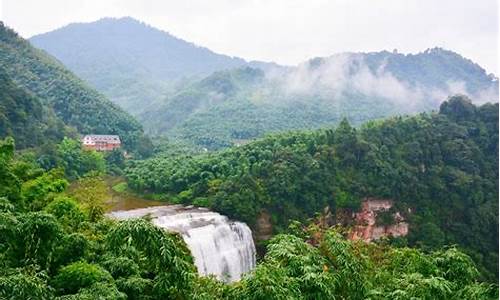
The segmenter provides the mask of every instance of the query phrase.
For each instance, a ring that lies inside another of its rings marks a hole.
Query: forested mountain
[[[52,110],[48,107],[43,105],[37,97],[16,86],[6,73],[3,68],[0,68],[0,138],[4,138],[7,136],[15,136],[18,149],[37,146],[47,142],[55,142],[62,139],[65,134],[67,134],[67,130],[63,122],[55,116]]]
[[[476,64],[451,51],[436,48],[414,55],[405,55],[388,51],[369,53],[345,53],[326,58],[316,58],[296,67],[269,69],[265,72],[258,69],[246,68],[215,73],[199,81],[184,85],[165,99],[163,104],[154,107],[139,116],[148,131],[154,134],[165,134],[190,141],[210,149],[216,149],[260,136],[266,133],[293,129],[316,128],[336,124],[345,116],[356,126],[368,120],[395,115],[410,114],[438,109],[440,102],[451,94],[458,93],[469,95],[478,103],[498,101],[498,80]]]
[[[469,253],[480,266],[484,277],[494,281],[498,274],[498,104],[487,104],[477,107],[465,96],[455,96],[442,104],[439,113],[425,113],[412,117],[395,117],[382,121],[370,121],[357,130],[344,119],[336,129],[281,134],[267,137],[249,144],[214,154],[172,157],[160,155],[149,160],[133,162],[126,171],[130,186],[137,190],[167,194],[168,199],[187,204],[206,206],[252,225],[263,210],[271,213],[271,220],[278,232],[285,227],[291,219],[304,220],[329,206],[337,216],[340,212],[358,210],[361,199],[368,197],[392,199],[400,212],[412,212],[405,215],[410,222],[410,235],[401,243],[428,249],[437,249],[445,245],[456,244]]]
[[[33,44],[55,56],[71,70],[132,114],[137,115],[149,133],[181,139],[209,149],[217,149],[245,142],[270,132],[297,129],[319,128],[337,123],[345,116],[352,124],[358,125],[368,120],[403,114],[410,114],[438,109],[440,102],[455,93],[468,95],[478,103],[498,100],[498,79],[493,75],[489,75],[480,66],[452,51],[436,48],[415,54],[402,54],[397,52],[343,53],[321,58],[315,58],[293,67],[286,67],[271,63],[247,62],[243,59],[217,54],[206,48],[196,46],[131,18],[127,17],[118,19],[108,18],[86,24],[72,24],[51,32],[35,36],[30,39]]]
[[[0,27],[0,66],[13,83],[38,99],[33,101],[38,101],[49,110],[53,110],[56,116],[67,125],[75,128],[82,134],[92,133],[99,134],[119,134],[124,142],[125,147],[129,149],[136,149],[145,140],[141,126],[134,118],[93,89],[69,71],[58,61],[43,51],[32,47],[29,42],[23,39],[2,23]],[[35,107],[35,111],[30,112],[34,117],[40,109]]]
[[[207,75],[215,71],[244,65],[248,63],[243,59],[215,53],[210,50],[185,41],[175,37],[166,32],[154,28],[129,17],[116,19],[107,18],[91,23],[81,23],[71,24],[51,32],[35,36],[29,40],[37,47],[45,50],[57,58],[71,70],[107,96],[113,101],[132,113],[155,100],[160,99],[164,96],[168,88],[177,80],[186,77]]]

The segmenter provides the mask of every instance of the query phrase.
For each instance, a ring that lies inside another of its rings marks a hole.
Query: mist
[[[387,59],[383,60],[377,65],[369,65],[365,59],[365,55],[358,53],[343,53],[326,58],[318,58],[312,59],[286,71],[275,69],[267,72],[266,77],[270,85],[277,87],[284,94],[283,101],[292,98],[296,101],[301,99],[305,101],[315,96],[321,97],[324,101],[335,102],[346,97],[350,97],[354,94],[359,94],[367,97],[384,99],[397,106],[413,112],[431,109],[437,109],[442,101],[453,95],[460,94],[468,96],[474,103],[479,104],[498,101],[498,89],[493,86],[475,93],[470,91],[467,87],[466,82],[459,80],[448,80],[439,87],[430,88],[419,81],[409,81],[399,79],[387,69]],[[497,81],[496,87],[498,87],[498,81],[495,77],[491,81]]]

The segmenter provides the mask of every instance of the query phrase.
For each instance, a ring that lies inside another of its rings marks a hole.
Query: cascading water
[[[159,206],[123,211],[116,211],[108,214],[111,218],[122,219],[135,218],[150,215],[154,224],[160,227],[180,233],[190,250],[199,273],[205,275],[213,274],[219,279],[229,282],[239,280],[243,274],[253,269],[256,263],[255,248],[250,228],[244,223],[229,220],[227,217],[204,208],[186,207],[179,205],[171,205],[167,206]]]

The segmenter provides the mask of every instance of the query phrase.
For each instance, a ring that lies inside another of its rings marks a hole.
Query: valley
[[[232,146],[239,140],[252,140],[270,133],[304,129],[317,129],[337,125],[344,117],[357,127],[367,121],[398,115],[411,115],[422,112],[437,111],[441,102],[451,95],[464,94],[478,104],[498,101],[498,79],[475,63],[457,53],[438,47],[413,54],[403,54],[396,51],[362,52],[349,52],[313,58],[292,67],[221,55],[182,40],[131,18],[107,18],[92,23],[72,24],[51,32],[32,37],[30,41],[33,45],[48,52],[96,89],[139,120],[148,134],[157,137],[166,137],[211,150],[218,150]]]
[[[498,129],[499,123],[498,78],[456,52],[437,47],[413,54],[396,51],[348,52],[313,58],[292,66],[220,54],[128,17],[73,24],[25,39],[4,23],[0,24],[0,299],[114,300],[139,299],[498,299]]]

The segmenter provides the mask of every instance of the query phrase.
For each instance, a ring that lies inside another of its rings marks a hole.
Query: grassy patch
[[[128,187],[127,183],[125,182],[121,182],[113,186],[112,187],[113,190],[118,193],[122,193],[126,191]]]

